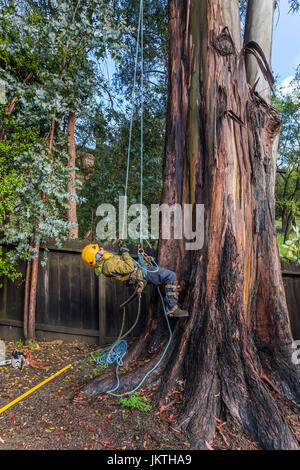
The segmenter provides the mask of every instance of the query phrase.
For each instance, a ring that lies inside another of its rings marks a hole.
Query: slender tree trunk
[[[76,112],[70,112],[69,114],[67,131],[68,145],[68,151],[70,158],[68,164],[71,167],[75,167],[76,163],[76,155],[75,134]],[[68,217],[69,222],[76,225],[70,229],[68,237],[70,239],[78,239],[78,226],[76,210],[76,200],[71,198],[70,198],[69,202]],[[75,183],[76,173],[74,169],[70,172],[72,180],[68,185],[68,192],[72,195],[76,196],[76,187]]]
[[[9,117],[10,117],[15,107],[16,103],[18,99],[18,96],[14,96],[10,104],[6,110],[6,113],[7,111]],[[34,73],[30,72],[23,82],[21,86],[25,86],[29,80],[30,80]],[[4,128],[2,128],[0,138],[0,144],[4,139],[5,135],[5,131],[6,132]]]
[[[285,232],[287,220],[288,212],[287,207],[288,206],[284,205],[282,211],[282,233],[284,234]],[[284,177],[284,188],[282,196],[283,201],[286,199],[287,195],[287,191],[289,179],[289,175],[286,176],[288,177]]]
[[[300,401],[299,373],[292,361],[292,338],[282,279],[276,234],[272,146],[282,124],[278,115],[256,92],[248,88],[243,57],[236,55],[237,49],[223,19],[221,0],[196,1],[169,0],[169,91],[163,183],[162,204],[205,204],[204,239],[203,250],[185,251],[185,240],[160,239],[158,261],[160,266],[175,270],[182,289],[180,301],[190,312],[189,320],[174,320],[172,341],[163,359],[142,386],[157,383],[156,404],[161,405],[180,379],[185,385],[178,420],[179,427],[190,432],[193,446],[205,449],[205,443],[214,438],[216,417],[223,420],[232,419],[249,435],[265,449],[298,449],[298,444],[270,391],[269,384],[283,396],[296,403]],[[120,392],[132,389],[156,362],[166,344],[167,332],[157,296],[151,305],[145,330],[128,354],[125,364],[132,360],[151,359],[136,369],[121,376]],[[102,393],[114,384],[114,371],[109,371],[89,383],[81,393],[88,395]]]
[[[32,267],[31,278],[30,291],[30,295],[28,315],[28,327],[27,332],[28,336],[28,340],[33,340],[35,337],[35,324],[36,302],[37,292],[38,270],[39,257],[38,255],[31,261]],[[34,245],[35,250],[39,253],[40,244],[37,241]]]
[[[244,43],[246,44],[250,41],[254,41],[258,43],[262,49],[269,64],[271,64],[272,43],[273,33],[273,24],[274,12],[276,3],[275,0],[248,0]],[[262,74],[260,69],[256,60],[252,55],[248,54],[246,57],[246,69],[248,82],[252,87],[259,78],[256,88],[256,90],[270,105],[271,101],[271,95],[269,86]]]
[[[31,260],[29,260],[28,259],[26,268],[25,289],[24,304],[23,325],[23,329],[25,341],[27,341],[28,337],[28,317],[29,305],[30,285],[31,264]]]
[[[292,211],[290,210],[289,209],[284,232],[284,242],[286,242],[290,237],[290,233],[292,228],[292,224],[294,219],[294,215]]]

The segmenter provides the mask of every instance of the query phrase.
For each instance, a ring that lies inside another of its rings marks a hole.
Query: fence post
[[[106,334],[106,284],[105,277],[103,276],[99,276],[98,279],[98,302],[99,324],[99,346],[104,345]]]

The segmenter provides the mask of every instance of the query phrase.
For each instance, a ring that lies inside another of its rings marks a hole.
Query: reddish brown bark
[[[186,11],[188,2],[181,0],[169,0],[169,92],[162,202],[170,204],[205,204],[205,241],[203,249],[198,251],[184,251],[184,240],[160,240],[158,261],[161,266],[175,270],[182,286],[181,302],[190,312],[189,320],[174,320],[172,342],[164,359],[145,383],[157,382],[156,403],[162,405],[166,396],[175,388],[178,379],[185,383],[178,425],[191,433],[193,445],[201,449],[213,438],[215,431],[215,417],[225,420],[230,417],[240,424],[245,432],[257,441],[265,449],[297,449],[298,443],[281,413],[268,387],[272,383],[281,395],[295,403],[300,402],[299,371],[292,362],[292,339],[281,273],[275,226],[274,207],[274,163],[272,148],[281,126],[280,116],[247,84],[244,57],[239,56],[222,16],[219,0],[191,1],[191,12]],[[129,353],[126,361],[143,359],[150,356],[151,362],[122,377],[120,392],[132,389],[157,360],[157,347],[161,355],[167,333],[157,297],[151,306],[144,332]],[[113,374],[108,372],[90,383],[82,392],[88,394],[101,393],[112,386]]]
[[[69,166],[74,168],[76,165],[76,154],[75,135],[76,113],[72,111],[69,114],[67,130],[68,152],[70,156],[68,163]],[[76,225],[69,230],[68,239],[78,239],[78,228],[76,208],[76,200],[71,197],[69,201],[68,218],[69,222]],[[68,191],[71,195],[76,196],[76,186],[75,182],[76,174],[76,170],[70,171],[70,175],[72,179],[68,186]]]
[[[31,260],[28,260],[27,263],[26,270],[25,287],[24,304],[23,325],[23,329],[25,341],[27,341],[28,335],[28,319],[29,303],[30,283],[31,264]]]

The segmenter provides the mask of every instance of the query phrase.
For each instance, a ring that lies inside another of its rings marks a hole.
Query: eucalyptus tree
[[[282,87],[278,87],[276,97],[273,98],[273,104],[282,117],[282,127],[280,137],[280,142],[278,152],[278,166],[276,190],[276,204],[277,212],[282,221],[282,229],[284,241],[288,240],[292,226],[300,214],[300,115],[300,66],[297,71],[288,88],[282,89]]]

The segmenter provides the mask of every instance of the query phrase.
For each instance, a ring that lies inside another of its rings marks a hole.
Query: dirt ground
[[[153,407],[148,412],[122,407],[118,398],[106,394],[91,398],[78,397],[80,390],[99,370],[89,355],[97,346],[52,341],[35,343],[25,347],[17,343],[6,343],[6,354],[8,358],[15,349],[30,353],[35,363],[20,370],[7,366],[0,367],[0,409],[71,362],[85,358],[85,362],[80,362],[7,410],[0,414],[0,450],[101,450],[105,449],[116,450],[192,450],[188,434],[176,430],[176,420],[180,406],[181,389],[174,390],[169,399],[166,409],[157,409]],[[213,440],[207,444],[208,449],[258,450],[259,446],[235,427],[233,423],[223,423],[216,419],[216,433]],[[299,440],[300,428],[299,417],[282,401],[278,401]],[[146,397],[150,405],[154,390],[141,389],[141,396]]]

